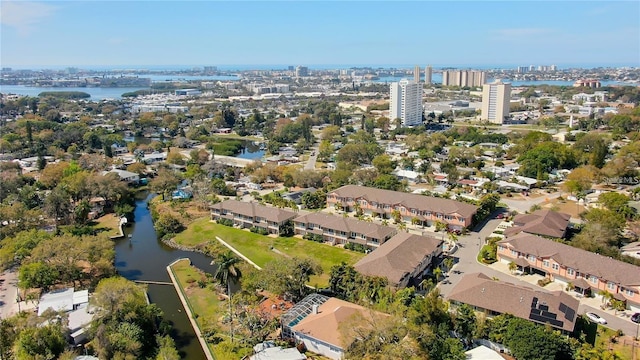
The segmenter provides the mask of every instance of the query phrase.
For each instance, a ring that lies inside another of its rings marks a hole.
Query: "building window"
[[[499,245],[498,248],[499,251],[504,251],[504,247],[501,245]]]
[[[528,260],[531,262],[535,262],[536,258],[534,255],[528,255]]]
[[[567,268],[567,274],[572,276],[575,275],[575,270],[571,268]]]
[[[596,282],[597,284],[598,280],[596,276],[591,275],[590,277],[589,275],[589,281],[595,284]]]
[[[615,284],[612,282],[608,282],[607,284],[607,288],[611,290],[613,290],[615,288]]]
[[[625,293],[628,297],[632,297],[634,296],[634,292],[633,291],[629,289],[625,289],[625,291],[624,289]]]
[[[559,265],[555,263],[553,264],[552,265],[552,269],[556,271],[560,270],[559,269]]]
[[[543,267],[548,267],[550,266],[550,262],[548,260],[544,260],[543,263]]]
[[[513,256],[517,256],[518,253],[516,253],[518,252],[512,249],[511,251],[511,255]]]

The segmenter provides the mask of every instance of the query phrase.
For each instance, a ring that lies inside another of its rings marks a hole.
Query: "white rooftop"
[[[42,315],[49,307],[55,311],[73,311],[76,305],[84,304],[88,303],[88,290],[86,290],[75,292],[73,288],[68,288],[47,293],[42,295],[38,306],[38,316]]]
[[[504,360],[504,358],[495,351],[485,346],[482,345],[466,352],[465,352],[467,359],[474,360]]]

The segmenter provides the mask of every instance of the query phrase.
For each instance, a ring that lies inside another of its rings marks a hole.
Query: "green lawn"
[[[313,276],[309,285],[322,287],[327,286],[331,267],[344,261],[349,264],[354,264],[365,255],[364,254],[343,249],[294,237],[290,238],[279,237],[275,238],[261,235],[211,222],[207,217],[195,221],[183,232],[174,239],[177,243],[188,246],[194,246],[211,241],[216,241],[215,236],[219,237],[255,263],[262,267],[269,262],[282,257],[270,248],[277,250],[288,256],[313,259],[320,264],[324,272],[322,276]]]
[[[220,324],[219,320],[224,314],[228,312],[226,309],[227,303],[219,300],[218,294],[210,284],[203,288],[198,285],[197,281],[206,279],[203,273],[191,265],[187,259],[176,263],[172,267],[180,287],[185,295],[199,326],[203,330],[213,326],[223,332],[221,334],[225,340],[218,344],[207,343],[217,360],[238,359],[249,353],[251,349],[249,347],[237,348],[228,345],[227,332],[228,330],[226,326]]]
[[[100,232],[105,234],[110,237],[112,236],[116,236],[120,235],[119,224],[120,218],[114,214],[106,214],[101,217],[92,221],[95,223],[94,227]]]

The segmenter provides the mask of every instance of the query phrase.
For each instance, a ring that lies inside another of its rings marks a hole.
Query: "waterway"
[[[190,258],[193,265],[207,272],[213,273],[215,269],[211,264],[211,258],[199,253],[173,249],[160,242],[155,231],[147,203],[154,195],[148,195],[143,199],[137,200],[134,213],[135,223],[125,228],[125,238],[116,241],[116,268],[119,274],[130,280],[146,280],[166,282],[171,282],[165,266],[179,258]],[[172,324],[173,330],[172,334],[182,358],[192,360],[205,360],[206,358],[173,286],[163,285],[148,285],[148,292],[151,302],[156,304],[164,312],[164,318]]]
[[[259,143],[247,140],[242,140],[243,144],[243,148],[242,148],[240,153],[235,156],[235,157],[252,160],[259,159],[263,158],[265,154],[265,149],[261,148]]]

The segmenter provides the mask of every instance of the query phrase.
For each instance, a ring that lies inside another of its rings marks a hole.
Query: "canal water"
[[[149,195],[144,199],[137,200],[134,214],[136,222],[125,228],[125,238],[116,241],[116,268],[119,274],[130,280],[144,280],[170,282],[166,266],[177,259],[186,257],[191,259],[192,264],[205,271],[213,273],[216,269],[211,264],[211,258],[199,253],[173,249],[163,244],[157,237],[147,203],[154,195]],[[173,286],[165,285],[148,285],[148,294],[151,302],[156,304],[164,313],[164,318],[170,322],[173,328],[172,336],[183,359],[196,360],[205,360],[206,358],[189,320]]]

